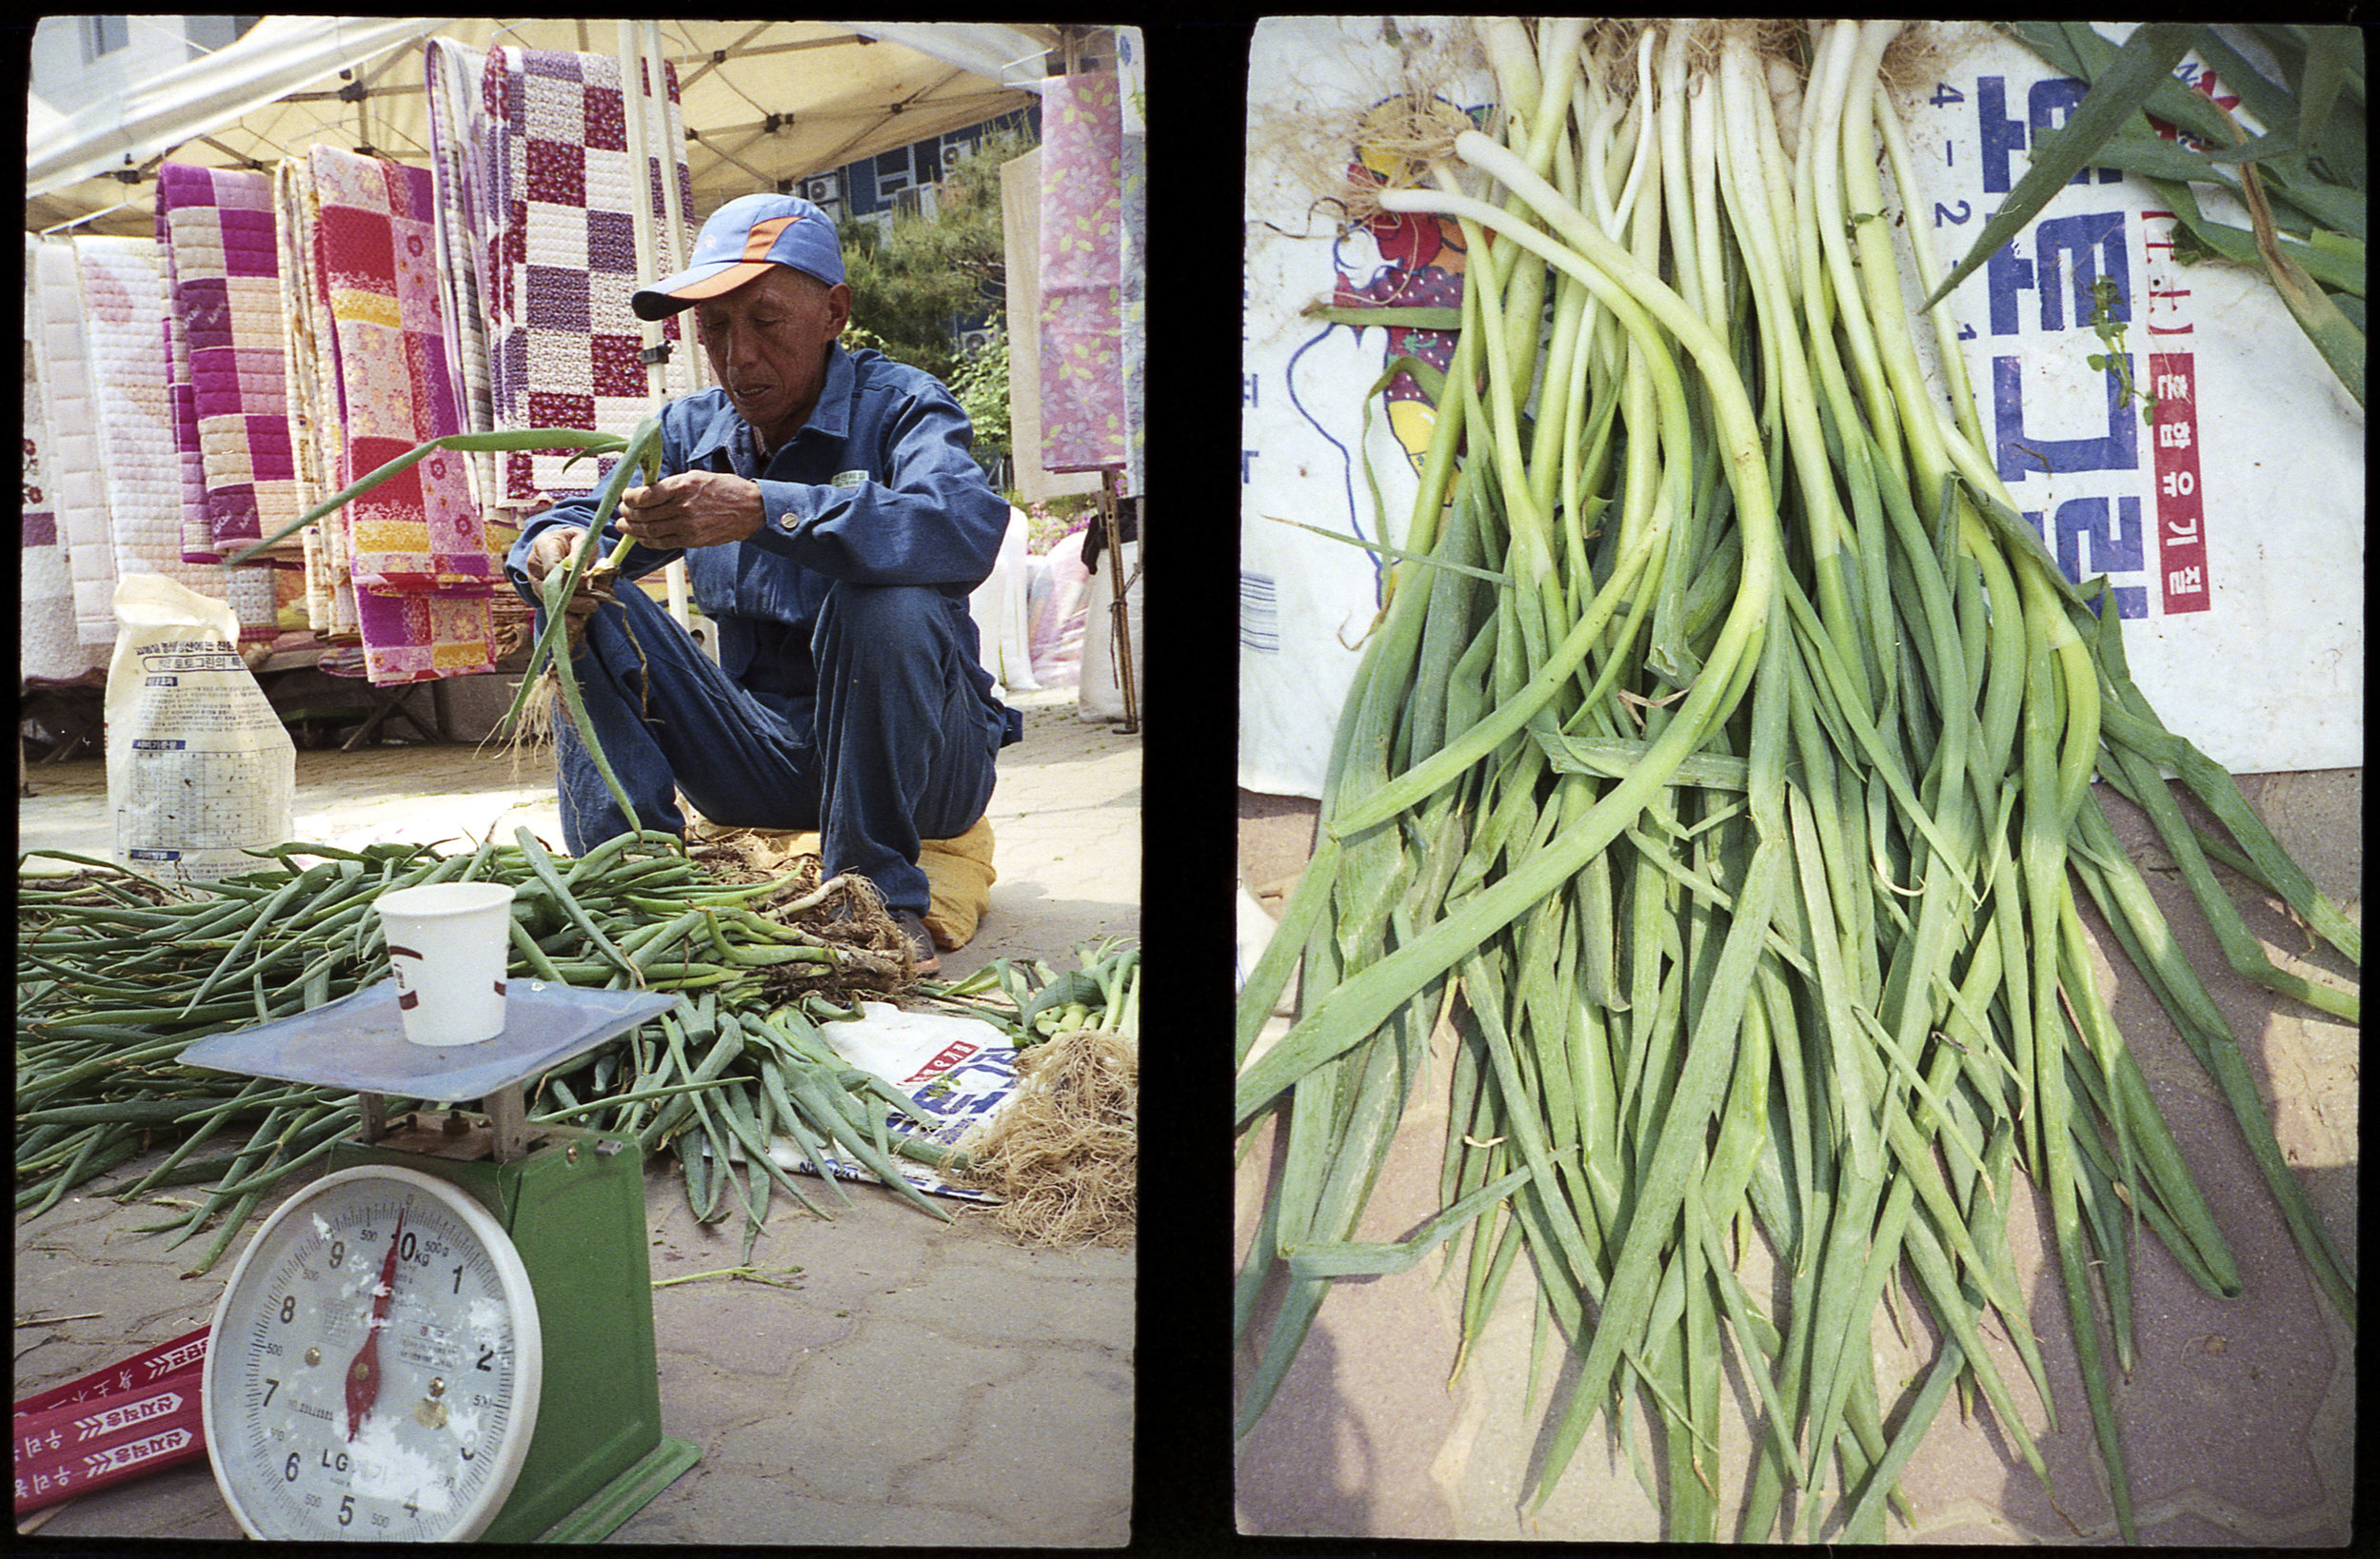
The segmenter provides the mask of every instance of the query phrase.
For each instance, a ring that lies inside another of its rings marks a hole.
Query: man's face
[[[827,348],[847,323],[852,301],[847,285],[828,286],[783,266],[772,266],[765,273],[721,296],[697,303],[692,309],[715,381],[726,391],[734,407],[773,450],[790,441],[814,409],[823,381]]]

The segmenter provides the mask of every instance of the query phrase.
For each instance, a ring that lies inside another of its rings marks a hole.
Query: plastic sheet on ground
[[[863,1002],[861,1019],[824,1023],[819,1031],[827,1045],[853,1066],[877,1074],[913,1099],[936,1123],[928,1128],[893,1107],[885,1111],[891,1135],[954,1145],[974,1124],[995,1118],[1017,1086],[1016,1052],[1003,1031],[987,1021],[957,1015],[908,1012],[883,1002]],[[943,1179],[931,1166],[896,1154],[891,1160],[902,1175],[926,1193],[979,1202],[997,1201],[990,1194]],[[803,1173],[821,1173],[783,1136],[771,1143],[771,1156],[781,1167]],[[879,1178],[863,1167],[827,1152],[825,1172],[838,1179],[874,1184]]]
[[[2172,221],[2145,181],[2092,168],[1946,300],[1997,470],[2070,575],[2112,583],[2133,677],[2169,726],[2238,773],[2355,766],[2362,762],[2364,420],[2259,271],[2173,260]],[[1448,306],[1459,301],[1462,255],[1438,223],[1392,217],[1342,229],[1328,196],[1339,169],[1381,157],[1361,143],[1364,113],[1419,81],[1466,110],[1494,97],[1459,18],[1268,17],[1256,30],[1249,72],[1240,578],[1240,784],[1264,793],[1319,797],[1336,720],[1380,592],[1378,556],[1274,522],[1283,518],[1393,545],[1404,533],[1432,412],[1409,382],[1373,388],[1397,355],[1430,356],[1437,331],[1329,323],[1305,312],[1310,306]],[[1896,96],[1920,189],[1905,203],[1887,182],[1888,218],[1921,223],[1945,269],[1958,261],[2026,167],[2026,148],[2079,103],[2083,87],[1981,24],[1926,24],[1927,72]],[[2120,326],[2132,391],[2087,359],[2109,351],[2092,322],[2102,280],[2115,284],[2104,323]],[[2232,96],[2192,55],[2176,71],[2228,106]],[[2209,215],[2236,224],[2246,217],[2202,190]]]

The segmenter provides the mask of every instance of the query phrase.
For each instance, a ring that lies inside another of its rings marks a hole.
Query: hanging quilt
[[[335,390],[335,432],[323,479],[343,487],[428,440],[465,430],[458,377],[448,360],[429,171],[319,147],[309,151],[304,173],[283,180],[307,237],[308,282],[319,306],[309,303],[304,375]],[[490,605],[503,579],[462,456],[441,451],[420,461],[334,514],[327,524],[330,573],[346,577],[371,681],[385,684],[493,670],[499,654]]]
[[[1125,466],[1131,448],[1123,366],[1123,137],[1119,79],[1114,72],[1093,71],[1051,78],[1043,89],[1041,251],[1041,329],[1042,465],[1053,472]]]
[[[482,73],[481,109],[487,119],[479,213],[486,223],[481,258],[492,420],[497,428],[566,427],[629,435],[651,407],[642,352],[642,327],[628,303],[638,284],[634,207],[640,186],[650,190],[657,235],[666,230],[655,156],[647,155],[646,180],[632,173],[621,64],[610,56],[509,48],[494,50]],[[610,462],[567,464],[567,452],[520,452],[503,456],[500,503],[523,506],[595,488]],[[684,146],[674,72],[665,70],[663,145]],[[691,176],[681,156],[676,164],[683,207],[691,207]],[[656,265],[674,270],[678,263],[664,241]],[[651,95],[640,66],[639,91]]]
[[[85,646],[111,646],[116,629],[112,602],[116,572],[103,450],[75,249],[70,238],[44,238],[28,254],[41,410],[49,435],[42,448],[42,488],[51,508],[70,576],[73,624],[77,641]]]
[[[165,250],[151,239],[81,235],[75,241],[87,345],[117,573],[158,572],[210,599],[228,600],[223,569],[185,562],[182,553],[182,478],[170,391],[170,354],[164,323],[169,310]]]

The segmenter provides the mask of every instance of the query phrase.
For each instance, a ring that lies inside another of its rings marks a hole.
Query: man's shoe
[[[922,976],[937,973],[940,966],[935,941],[920,915],[906,910],[894,911],[894,918],[910,942],[916,972]]]

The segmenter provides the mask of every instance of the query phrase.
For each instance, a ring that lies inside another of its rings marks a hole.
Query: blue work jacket
[[[719,664],[732,680],[806,732],[811,728],[817,682],[809,645],[826,590],[833,582],[925,586],[941,592],[969,656],[968,672],[985,707],[1003,726],[1002,745],[1021,739],[1021,714],[1002,704],[981,661],[968,595],[990,575],[1008,524],[1009,509],[970,455],[972,424],[945,387],[931,376],[870,350],[849,351],[834,345],[818,404],[798,434],[762,463],[753,432],[717,386],[674,400],[661,413],[663,475],[696,469],[732,472],[759,483],[764,514],[763,528],[742,543],[689,549],[630,548],[622,570],[634,579],[684,556],[693,600],[719,629]],[[526,601],[538,602],[523,564],[538,535],[558,525],[588,526],[597,503],[591,494],[562,501],[527,523],[506,559],[507,575]]]

